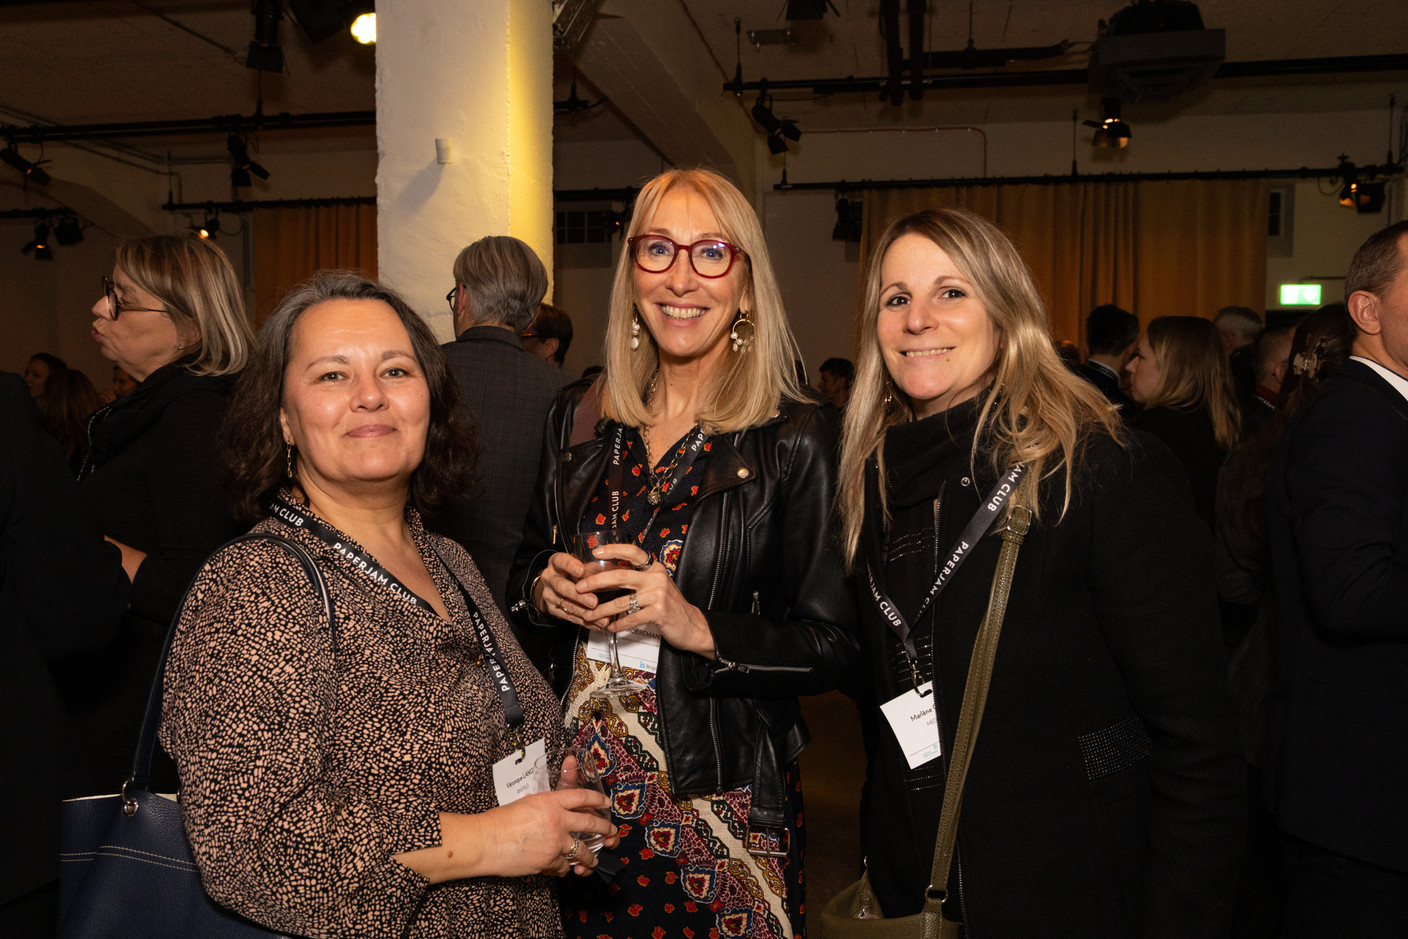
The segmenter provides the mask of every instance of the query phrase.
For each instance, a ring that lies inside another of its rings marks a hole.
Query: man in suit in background
[[[1140,328],[1138,320],[1134,315],[1112,304],[1102,304],[1091,311],[1086,321],[1087,360],[1077,368],[1077,373],[1097,387],[1111,403],[1121,408],[1121,414],[1127,421],[1135,409],[1132,401],[1120,388],[1120,375],[1131,348],[1137,340]]]
[[[462,393],[478,424],[481,437],[478,464],[478,483],[428,523],[433,529],[461,543],[470,552],[502,610],[509,567],[520,542],[530,496],[536,481],[547,411],[556,392],[565,382],[564,374],[524,349],[519,335],[535,316],[548,287],[547,271],[535,252],[521,240],[506,236],[487,236],[462,249],[453,266],[456,288],[448,297],[455,315],[457,339],[443,347]],[[519,636],[532,657],[532,637]]]
[[[1268,532],[1278,604],[1277,667],[1269,732],[1268,795],[1286,839],[1287,902],[1284,936],[1408,936],[1408,564],[1408,222],[1400,222],[1371,236],[1353,257],[1346,281],[1347,305],[1358,329],[1351,359],[1290,425],[1273,459],[1267,482]]]

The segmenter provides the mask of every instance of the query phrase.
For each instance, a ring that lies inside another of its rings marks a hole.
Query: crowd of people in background
[[[893,220],[872,247],[853,358],[827,357],[809,388],[757,216],[733,183],[708,170],[668,170],[640,191],[618,261],[598,366],[575,380],[562,369],[575,334],[532,247],[511,236],[485,236],[447,262],[455,340],[442,344],[397,292],[349,272],[310,272],[254,335],[235,271],[215,243],[180,234],[123,241],[93,307],[93,339],[114,370],[106,388],[44,351],[0,385],[4,682],[16,702],[5,747],[53,804],[13,824],[30,850],[4,868],[0,932],[51,936],[58,911],[58,800],[116,789],[125,778],[152,677],[166,674],[158,788],[180,791],[188,836],[212,900],[287,935],[803,936],[806,843],[798,756],[810,738],[797,697],[842,688],[862,708],[868,781],[861,822],[867,888],[886,917],[915,913],[938,887],[968,936],[1383,936],[1408,934],[1408,759],[1402,746],[1408,635],[1408,222],[1384,228],[1354,254],[1343,301],[1268,323],[1244,305],[1151,318],[1105,303],[1084,319],[1083,346],[1054,338],[1028,268],[1005,233],[962,209],[931,210]],[[949,765],[1005,538],[1023,540],[972,764]],[[927,883],[946,784],[967,774],[949,883]]]

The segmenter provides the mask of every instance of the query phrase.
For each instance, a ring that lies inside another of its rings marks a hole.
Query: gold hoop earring
[[[286,470],[287,478],[293,482],[296,478],[294,472],[295,468],[294,463],[294,449],[292,444],[286,443]]]
[[[638,349],[640,345],[640,340],[639,335],[642,327],[637,313],[633,311],[633,320],[631,330],[630,347],[633,352]]]
[[[747,352],[752,346],[756,333],[756,327],[746,311],[740,309],[730,331],[731,348],[733,352],[740,353]],[[740,336],[740,329],[746,328],[746,333]]]

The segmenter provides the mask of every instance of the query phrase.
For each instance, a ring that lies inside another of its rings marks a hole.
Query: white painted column
[[[531,245],[552,272],[552,59],[551,8],[547,0],[378,0],[377,9],[378,266],[380,279],[404,295],[444,340],[453,339],[453,322],[443,295],[453,286],[452,263],[462,247],[487,234],[512,235]],[[437,140],[448,141],[453,154],[448,164],[437,161]]]

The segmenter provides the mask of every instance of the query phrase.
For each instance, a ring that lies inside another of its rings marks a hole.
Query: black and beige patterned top
[[[414,538],[451,618],[449,622],[378,585],[323,540],[274,519],[255,528],[282,534],[306,546],[323,572],[334,602],[338,648],[334,656],[323,608],[302,567],[288,551],[269,541],[242,542],[214,556],[198,575],[178,628],[167,669],[161,741],[179,764],[185,824],[207,890],[217,901],[266,926],[300,936],[559,936],[561,925],[548,879],[483,877],[432,886],[392,856],[441,843],[438,812],[479,813],[497,806],[491,766],[512,750],[501,701],[489,675],[455,576],[460,578],[488,621],[524,708],[526,740],[560,738],[560,710],[549,689],[524,656],[469,556],[455,543],[425,531],[415,511],[408,510]]]

